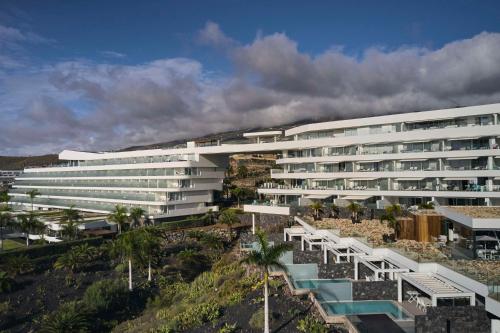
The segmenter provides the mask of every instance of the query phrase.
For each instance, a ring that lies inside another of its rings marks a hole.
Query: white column
[[[252,234],[255,234],[255,213],[252,213]]]
[[[475,306],[476,305],[475,298],[475,294],[473,294],[470,298],[470,304],[471,306]]]
[[[328,251],[326,246],[323,247],[324,255],[324,264],[327,264],[328,262]]]
[[[349,254],[350,254],[350,250],[351,249],[347,248],[347,261],[350,262],[351,260]]]
[[[437,297],[434,295],[432,295],[432,306],[435,307],[437,306]]]
[[[287,234],[286,227],[283,232],[284,236],[284,242],[285,242],[289,241],[287,239]]]
[[[301,236],[301,250],[304,251],[305,250],[304,237],[305,236]]]
[[[398,302],[402,303],[403,301],[403,296],[402,291],[403,293],[402,286],[402,280],[400,275],[398,274],[397,284],[398,286]]]
[[[312,241],[309,241],[309,250],[312,251],[313,249],[312,245]]]
[[[359,276],[357,275],[359,275],[358,268],[358,259],[356,256],[354,259],[354,280],[358,280]]]

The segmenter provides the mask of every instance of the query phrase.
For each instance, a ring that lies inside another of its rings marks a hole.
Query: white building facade
[[[12,190],[13,202],[20,204],[31,204],[25,192],[36,188],[43,194],[33,200],[36,207],[57,208],[73,205],[79,209],[108,213],[116,204],[143,207],[152,215],[162,217],[188,215],[205,212],[210,209],[214,191],[220,191],[229,155],[239,153],[256,153],[273,152],[279,155],[277,165],[281,168],[270,171],[274,182],[265,184],[258,192],[271,198],[275,203],[288,204],[295,202],[304,203],[311,199],[323,199],[336,200],[340,203],[354,200],[381,208],[390,203],[413,205],[430,201],[445,205],[500,205],[500,104],[487,105],[327,122],[299,126],[288,130],[282,135],[276,131],[244,134],[253,141],[246,144],[218,144],[210,146],[188,143],[185,148],[99,153],[64,151],[58,157],[69,162],[65,166],[27,169],[17,178]]]

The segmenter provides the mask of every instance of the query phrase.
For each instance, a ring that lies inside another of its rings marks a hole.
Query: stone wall
[[[371,282],[365,281],[353,281],[352,286],[352,294],[353,300],[397,300],[397,281],[392,281],[388,280],[386,281],[375,281]]]
[[[321,279],[337,279],[350,278],[350,279],[354,278],[354,267],[353,263],[341,263],[335,264],[331,263],[326,265],[322,263],[318,265],[318,277]]]
[[[491,332],[491,322],[483,306],[442,306],[438,307],[432,307],[428,308],[426,315],[415,316],[415,333],[445,333],[449,332],[458,333],[468,333],[472,332],[477,333],[487,333]]]

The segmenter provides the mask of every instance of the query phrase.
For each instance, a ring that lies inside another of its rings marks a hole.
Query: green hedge
[[[15,256],[24,255],[31,259],[43,257],[53,256],[62,254],[66,252],[74,246],[84,244],[86,243],[92,246],[100,246],[105,240],[101,237],[95,237],[91,238],[88,238],[70,241],[66,241],[58,243],[41,245],[31,245],[27,247],[6,251],[0,254],[0,263],[9,258]]]

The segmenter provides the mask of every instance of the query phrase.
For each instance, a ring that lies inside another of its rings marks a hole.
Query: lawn
[[[4,250],[10,250],[18,248],[25,246],[25,242],[21,240],[18,240],[7,239],[3,240],[3,246]]]

